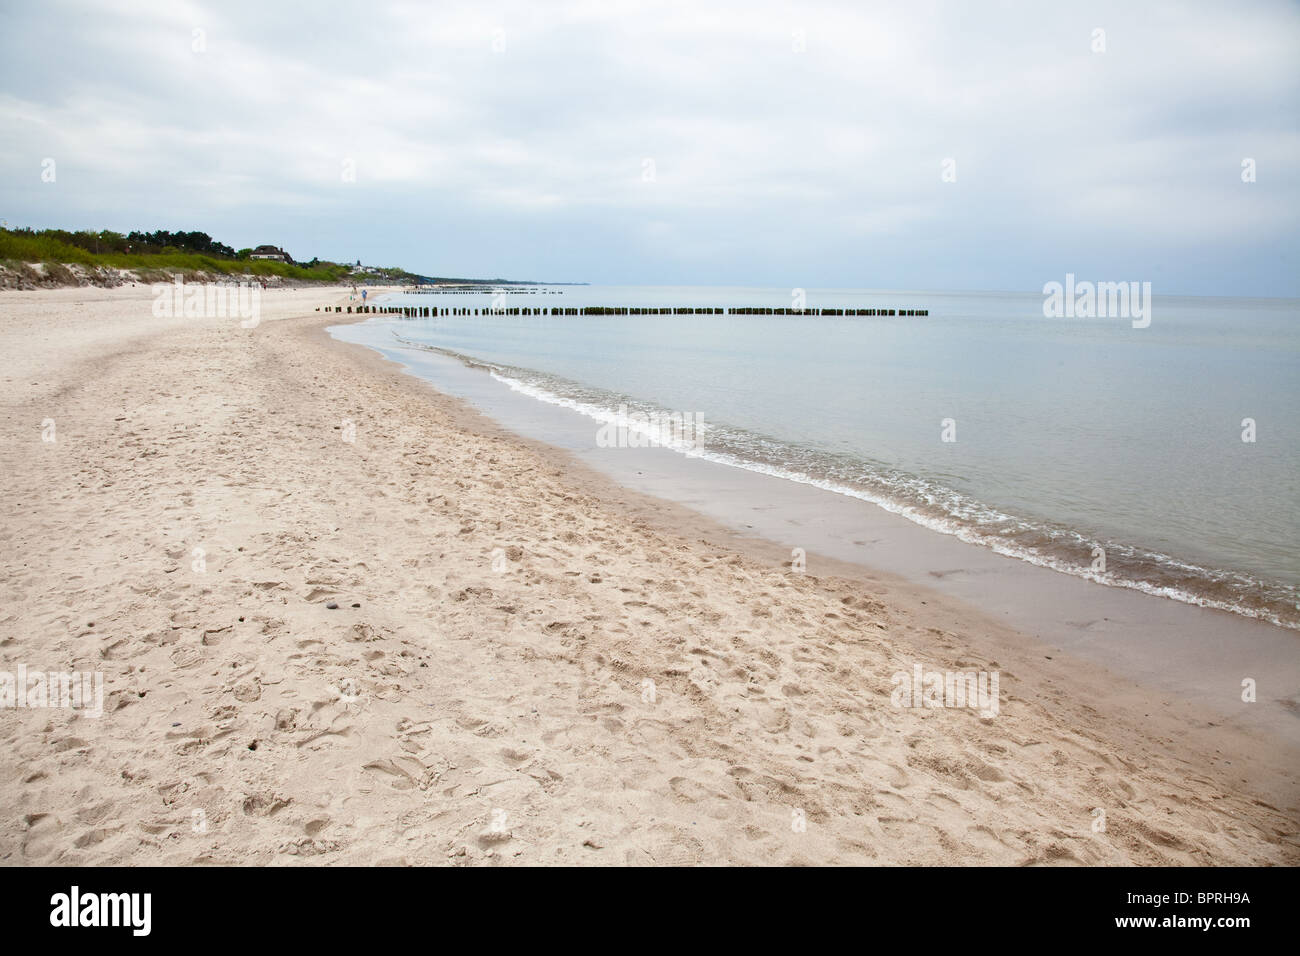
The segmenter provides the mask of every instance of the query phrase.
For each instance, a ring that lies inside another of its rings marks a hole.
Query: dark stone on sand
[[[326,604],[326,609],[338,609],[339,605],[334,602],[330,602]]]

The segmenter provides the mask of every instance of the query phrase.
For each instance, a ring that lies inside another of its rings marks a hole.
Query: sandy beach
[[[236,864],[546,865],[551,864],[1267,865],[1300,863],[1296,738],[1227,723],[1190,701],[1046,646],[948,595],[826,557],[804,575],[789,567],[789,549],[738,536],[704,516],[624,488],[557,449],[517,437],[366,349],[332,340],[323,329],[347,318],[314,310],[348,301],[344,289],[267,291],[255,329],[230,319],[155,318],[143,287],[0,293],[3,600],[0,604],[0,667],[102,672],[103,716],[58,709],[0,709],[0,861],[7,865]],[[895,706],[892,674],[928,670],[999,672],[999,712]]]

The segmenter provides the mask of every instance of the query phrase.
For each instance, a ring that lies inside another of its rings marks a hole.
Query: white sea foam
[[[1012,544],[981,530],[980,524],[1009,523],[1028,529],[1041,530],[1029,522],[993,510],[949,490],[948,515],[935,515],[896,498],[814,476],[790,468],[750,460],[715,448],[673,448],[679,453],[797,483],[868,502],[930,530],[956,537],[965,542],[989,548],[996,553],[1108,586],[1126,588],[1198,606],[1223,610],[1262,620],[1275,625],[1300,629],[1269,610],[1249,607],[1233,602],[1211,599],[1184,588],[1164,586],[1111,573],[1100,573],[1087,566],[1074,564],[1033,549]],[[576,400],[506,374],[500,367],[486,366],[492,377],[519,393],[536,400],[573,410],[600,423],[616,422],[618,411],[596,404]],[[1241,578],[1229,572],[1222,572],[1179,561],[1169,556],[1150,554],[1168,567],[1208,578],[1223,575]],[[1076,532],[1069,532],[1087,552],[1101,545]]]

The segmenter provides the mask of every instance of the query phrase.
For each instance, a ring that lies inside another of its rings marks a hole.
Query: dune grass
[[[322,261],[310,266],[276,261],[217,257],[167,247],[157,252],[91,251],[42,232],[0,229],[0,259],[22,263],[75,264],[91,268],[106,267],[158,274],[166,273],[188,275],[200,272],[211,274],[271,276],[304,281],[337,282],[345,280],[352,273],[352,266]],[[396,276],[405,275],[402,269],[383,270]]]

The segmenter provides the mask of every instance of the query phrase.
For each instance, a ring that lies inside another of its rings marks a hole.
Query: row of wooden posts
[[[423,295],[436,294],[440,295],[455,294],[464,294],[479,295],[488,294],[489,290],[481,285],[472,285],[468,286],[438,286],[434,288],[420,288],[399,290],[399,294],[406,295]],[[511,295],[560,295],[564,293],[560,290],[555,290],[531,287],[513,287],[509,290]],[[497,292],[495,288],[490,292]]]
[[[645,315],[793,315],[816,316],[928,316],[928,309],[896,309],[890,308],[852,309],[820,308],[708,307],[518,307],[494,309],[489,308],[433,307],[396,307],[356,306],[355,312],[359,314],[394,314],[409,318],[425,318],[451,315],[580,316]],[[325,307],[325,312],[344,313],[344,306]],[[354,313],[354,306],[346,306],[346,314]]]

